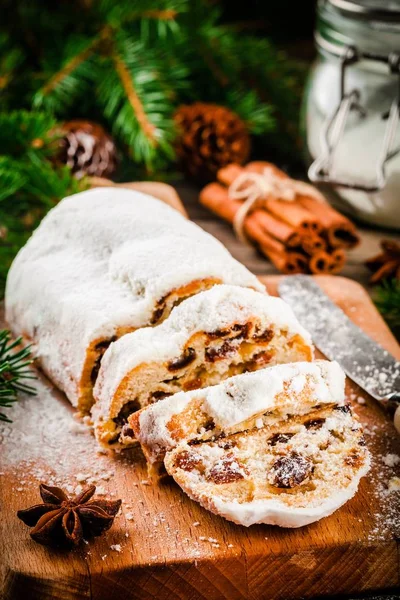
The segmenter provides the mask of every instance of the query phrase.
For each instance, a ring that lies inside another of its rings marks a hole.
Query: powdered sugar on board
[[[67,401],[58,392],[54,392],[43,380],[36,381],[37,396],[22,396],[9,413],[13,423],[0,423],[0,442],[2,447],[1,460],[3,468],[23,472],[38,481],[45,481],[51,485],[67,486],[69,493],[86,484],[95,484],[101,488],[115,475],[116,462],[109,456],[99,454],[97,446],[89,429],[83,422],[75,418],[73,412]],[[25,485],[23,479],[20,485]]]
[[[358,416],[363,425],[364,436],[368,447],[371,451],[371,468],[367,477],[371,483],[371,493],[374,498],[374,512],[367,517],[372,517],[372,524],[367,538],[370,542],[400,537],[400,486],[396,487],[396,480],[400,480],[400,450],[399,437],[394,428],[382,427],[382,421],[374,419],[374,415],[368,406],[376,402],[370,398],[361,396],[361,391],[352,391],[347,395],[353,410]],[[361,514],[359,518],[364,520],[365,516]],[[361,397],[364,401],[359,403]]]

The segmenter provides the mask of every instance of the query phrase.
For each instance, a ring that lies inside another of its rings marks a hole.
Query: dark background
[[[226,22],[241,23],[244,30],[267,36],[274,40],[277,45],[285,49],[288,54],[294,58],[311,61],[315,55],[313,40],[313,33],[315,24],[316,0],[274,0],[270,1],[256,0],[247,0],[243,2],[224,0],[214,3],[223,8],[223,15]]]

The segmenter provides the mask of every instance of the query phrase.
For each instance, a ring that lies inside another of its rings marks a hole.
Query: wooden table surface
[[[192,220],[221,241],[229,250],[236,259],[243,263],[253,272],[258,275],[270,275],[278,272],[272,263],[268,262],[266,258],[259,254],[255,249],[240,242],[235,236],[230,225],[209,211],[199,203],[198,196],[200,188],[188,182],[181,181],[174,184]],[[361,235],[362,243],[356,248],[348,253],[348,262],[340,275],[356,280],[367,288],[367,292],[371,293],[372,289],[368,284],[370,273],[364,265],[364,261],[379,252],[379,244],[381,239],[392,239],[400,242],[400,233],[381,229],[374,229],[358,222],[358,228]]]

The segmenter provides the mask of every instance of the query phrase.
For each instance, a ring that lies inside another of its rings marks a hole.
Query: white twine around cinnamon
[[[259,206],[263,206],[265,201],[268,197],[291,202],[295,200],[297,195],[312,197],[321,202],[325,202],[324,197],[311,185],[304,182],[292,179],[288,177],[281,177],[277,176],[271,167],[265,167],[262,173],[249,172],[243,171],[231,184],[228,191],[229,195],[232,200],[244,201],[236,214],[233,221],[233,228],[237,236],[241,241],[250,243],[244,231],[244,226],[247,215],[253,210]]]

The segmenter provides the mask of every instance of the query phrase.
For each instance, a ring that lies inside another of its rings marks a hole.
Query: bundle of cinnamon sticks
[[[243,229],[245,235],[281,272],[290,274],[297,273],[330,274],[338,273],[343,267],[346,261],[346,249],[356,246],[360,241],[355,226],[351,221],[331,207],[315,189],[305,184],[292,180],[282,171],[270,163],[259,161],[250,163],[243,167],[236,164],[231,164],[219,170],[217,176],[218,182],[208,184],[200,193],[200,200],[202,204],[224,219],[232,223],[243,205],[243,200],[239,200],[232,192],[234,182],[245,173],[268,174],[291,190],[291,183],[294,191],[291,199],[279,197],[279,185],[268,189],[276,191],[261,194],[244,218]]]

